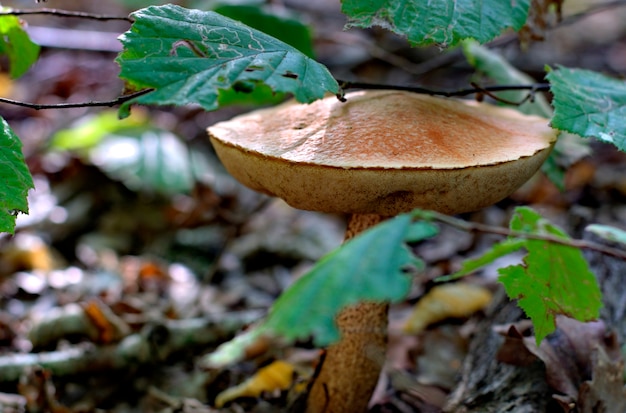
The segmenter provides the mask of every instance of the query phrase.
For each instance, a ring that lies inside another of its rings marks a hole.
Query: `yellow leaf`
[[[492,298],[492,294],[488,289],[472,284],[459,282],[437,286],[432,289],[423,297],[418,302],[404,327],[406,333],[416,334],[421,332],[431,324],[441,321],[447,318],[465,318],[482,309],[488,305]]]
[[[10,97],[12,94],[14,90],[14,83],[13,81],[8,74],[4,73],[0,73],[0,96],[5,97]]]
[[[7,273],[23,270],[30,271],[39,271],[47,273],[58,267],[61,263],[57,260],[55,252],[40,237],[26,233],[22,233],[15,236],[12,242],[5,247],[0,255]]]
[[[269,392],[277,390],[287,390],[292,385],[295,369],[292,364],[282,361],[274,361],[273,363],[261,369],[252,377],[237,386],[227,389],[216,396],[215,405],[217,408],[221,408],[227,403],[241,397],[258,397],[264,392]]]

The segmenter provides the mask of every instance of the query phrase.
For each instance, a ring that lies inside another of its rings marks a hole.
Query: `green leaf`
[[[545,336],[555,330],[555,317],[560,314],[568,316],[583,322],[598,319],[601,304],[601,293],[596,278],[590,270],[580,250],[574,247],[541,240],[527,239],[525,245],[528,253],[521,264],[500,269],[499,281],[503,283],[509,298],[518,300],[518,304],[532,320],[538,346]],[[516,209],[510,225],[511,230],[534,234],[549,235],[565,239],[569,238],[563,231],[550,223],[528,207],[520,207]]]
[[[335,316],[342,307],[361,301],[398,301],[405,297],[411,284],[411,278],[402,270],[414,262],[414,258],[404,243],[410,227],[411,218],[407,213],[371,228],[345,244],[319,261],[311,271],[297,281],[275,302],[267,319],[263,325],[267,330],[288,340],[295,340],[313,336],[315,345],[325,346],[339,339],[339,333],[334,322]]]
[[[267,318],[244,333],[221,346],[202,361],[205,365],[215,367],[223,366],[242,359],[247,349],[262,337],[279,338],[282,344],[312,336],[316,346],[326,346],[338,340],[340,336],[334,321],[336,315],[343,307],[361,301],[398,301],[406,296],[412,280],[403,270],[412,265],[424,266],[422,261],[415,258],[406,247],[405,242],[415,242],[435,235],[438,229],[429,222],[412,223],[412,214],[403,214],[363,232],[323,258],[305,275],[292,284],[273,305]]]
[[[214,7],[213,11],[247,25],[294,47],[310,58],[314,58],[313,43],[310,29],[299,21],[288,16],[278,15],[265,11],[260,3],[255,5],[247,4],[222,4]],[[219,91],[218,103],[220,107],[236,105],[255,106],[277,104],[285,100],[285,94],[275,92],[268,86],[264,84],[256,84],[250,93],[244,93],[231,89]]]
[[[424,221],[419,221],[413,223],[409,226],[408,231],[405,237],[405,242],[410,243],[416,243],[429,238],[436,236],[439,232],[439,227],[430,222]]]
[[[52,149],[67,150],[84,150],[89,149],[95,146],[104,138],[109,135],[123,130],[140,126],[145,126],[147,123],[147,118],[143,112],[135,111],[130,117],[120,120],[116,112],[112,110],[100,112],[94,115],[85,116],[69,128],[58,131],[51,138],[50,146]]]
[[[502,242],[492,245],[491,248],[478,257],[464,260],[461,269],[455,273],[450,275],[439,277],[435,280],[438,282],[448,282],[463,277],[472,273],[483,267],[492,263],[498,259],[504,256],[520,250],[525,247],[525,240],[517,239],[509,239]]]
[[[620,243],[626,245],[626,231],[615,227],[605,225],[595,224],[590,224],[584,230],[592,233],[601,238],[611,242]]]
[[[109,135],[98,143],[89,153],[89,157],[92,163],[97,166],[113,179],[119,180],[132,190],[151,191],[166,195],[171,195],[179,193],[189,193],[195,185],[196,181],[201,180],[209,168],[207,159],[197,152],[192,151],[176,136],[170,132],[156,129],[137,128],[120,131],[116,134]]]
[[[244,360],[247,352],[249,348],[256,345],[257,341],[265,337],[266,332],[263,326],[255,325],[244,332],[236,336],[232,339],[222,344],[214,351],[204,356],[199,362],[200,368],[211,369],[215,369],[222,368],[228,365]]]
[[[238,21],[275,38],[295,48],[310,58],[314,58],[313,43],[310,29],[299,20],[290,17],[267,12],[262,8],[258,6],[244,5],[219,5],[212,10],[222,15]]]
[[[560,67],[556,70],[551,70],[546,77],[551,82],[551,90],[554,96],[553,103],[555,110],[551,123],[553,127],[576,134],[583,137],[592,137],[601,141],[612,144],[622,151],[626,151],[626,98],[626,81],[614,79],[593,71]]]
[[[444,0],[436,1],[414,0],[342,0],[342,10],[349,18],[348,26],[362,27],[381,26],[407,38],[414,45],[424,45],[435,44],[446,47],[455,45],[464,39],[473,38],[482,43],[491,40],[500,34],[504,29],[511,28],[518,31],[524,24],[528,15],[530,0],[505,1],[499,0]]]
[[[515,68],[501,55],[481,45],[474,40],[467,40],[462,43],[463,50],[467,60],[476,70],[483,73],[497,84],[504,85],[533,84],[536,81],[531,77]],[[520,105],[514,108],[523,113],[540,116],[548,118],[552,116],[552,109],[543,94],[536,93],[533,101],[527,101]],[[527,97],[530,92],[522,90],[513,91],[497,92],[496,95],[503,99],[514,102],[521,102]]]
[[[28,207],[27,198],[28,190],[34,188],[32,177],[27,167],[21,150],[22,146],[21,142],[4,119],[0,118],[1,122],[0,145],[0,231],[5,232],[14,233],[15,223],[15,219],[18,212],[28,213]]]
[[[121,68],[120,77],[126,80],[131,88],[154,88],[153,92],[141,96],[122,106],[121,114],[130,103],[169,105],[197,104],[207,110],[217,109],[219,90],[232,89],[244,93],[253,92],[255,84],[265,84],[276,92],[292,93],[298,101],[308,103],[323,97],[326,92],[338,93],[340,87],[325,67],[306,56],[294,48],[270,36],[216,13],[185,9],[174,4],[159,7],[152,6],[133,13],[134,22],[130,30],[120,37],[124,48],[116,60]]]
[[[285,93],[279,93],[275,92],[268,86],[264,84],[260,84],[250,83],[250,90],[245,92],[234,90],[236,89],[219,89],[218,103],[219,107],[223,107],[236,105],[243,106],[248,106],[269,105],[278,104],[285,100]]]
[[[10,67],[10,77],[17,78],[22,76],[35,62],[38,59],[40,48],[37,44],[33,43],[17,17],[8,15],[9,16],[0,16],[0,54],[4,54],[8,56]]]

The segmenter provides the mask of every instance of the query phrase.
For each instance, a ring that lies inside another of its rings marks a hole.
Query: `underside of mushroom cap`
[[[209,134],[218,155],[229,172],[246,186],[261,192],[280,197],[296,208],[317,211],[393,215],[419,207],[451,214],[475,210],[494,203],[507,196],[527,180],[545,160],[556,138],[556,132],[550,128],[546,119],[521,114],[516,111],[475,102],[438,98],[397,91],[369,91],[348,94],[346,104],[331,97],[306,105],[291,102],[269,109],[259,110],[210,127]]]

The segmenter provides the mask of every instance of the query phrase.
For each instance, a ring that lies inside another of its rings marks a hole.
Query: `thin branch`
[[[433,211],[420,211],[415,213],[414,218],[441,222],[445,224],[464,231],[472,233],[477,232],[526,239],[545,241],[552,243],[583,249],[593,250],[607,255],[622,259],[626,261],[626,251],[616,248],[609,247],[602,244],[584,240],[563,238],[551,235],[537,234],[511,230],[507,228],[479,223],[466,221]]]
[[[24,102],[6,98],[0,98],[0,103],[12,104],[13,105],[30,108],[37,110],[48,109],[63,109],[85,107],[113,107],[135,98],[147,94],[155,89],[145,89],[131,94],[121,96],[116,99],[108,101],[96,101],[72,103],[50,104],[39,104]]]
[[[429,89],[418,87],[392,85],[374,84],[368,83],[337,80],[341,89],[345,90],[350,89],[381,90],[402,90],[416,93],[449,97],[460,96],[467,96],[473,94],[478,94],[488,92],[495,92],[515,90],[527,90],[533,93],[538,92],[549,91],[550,87],[550,83],[539,83],[524,85],[501,85],[481,87],[476,87],[454,91],[446,91]]]
[[[479,85],[475,82],[471,82],[472,87],[480,90],[480,94],[484,93],[486,95],[499,102],[510,105],[519,106],[528,101],[534,99],[535,90],[531,90],[531,92],[526,95],[521,101],[517,102],[512,101],[499,97],[490,91]]]
[[[579,13],[569,16],[563,19],[555,28],[557,28],[577,23],[578,21],[591,16],[595,14],[607,11],[612,9],[621,7],[626,6],[626,0],[616,0],[594,5],[588,9]]]
[[[70,11],[46,8],[40,9],[10,9],[0,12],[0,16],[7,15],[19,16],[22,15],[38,15],[42,14],[49,15],[53,15],[59,17],[68,17],[79,18],[103,21],[112,20],[118,20],[127,21],[131,23],[135,20],[127,16],[122,16],[102,15],[83,12],[75,11]]]
[[[418,87],[391,85],[372,84],[357,82],[338,81],[342,89],[398,90],[404,90],[415,93],[443,96],[447,97],[460,96],[465,96],[478,93],[493,92],[512,90],[528,90],[532,93],[542,91],[548,91],[550,86],[548,83],[540,83],[528,85],[503,85],[482,87],[450,91],[433,90]],[[36,110],[47,109],[63,109],[83,107],[112,107],[148,93],[155,89],[145,89],[138,92],[122,96],[110,101],[98,101],[71,103],[53,104],[38,104],[14,100],[6,98],[0,98],[0,103],[4,103],[19,106],[31,108]],[[343,94],[339,94],[338,99],[343,100]]]

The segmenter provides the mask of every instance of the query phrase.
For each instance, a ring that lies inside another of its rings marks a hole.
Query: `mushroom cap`
[[[522,114],[514,110],[477,102],[439,98],[400,91],[363,91],[345,95],[348,102],[342,103],[334,95],[307,105],[290,102],[268,109],[259,110],[216,124],[207,130],[218,156],[228,171],[238,180],[251,189],[281,198],[295,208],[327,212],[370,213],[390,216],[416,208],[430,209],[449,214],[472,211],[493,204],[509,195],[531,177],[546,159],[558,134],[549,127],[546,119]]]

